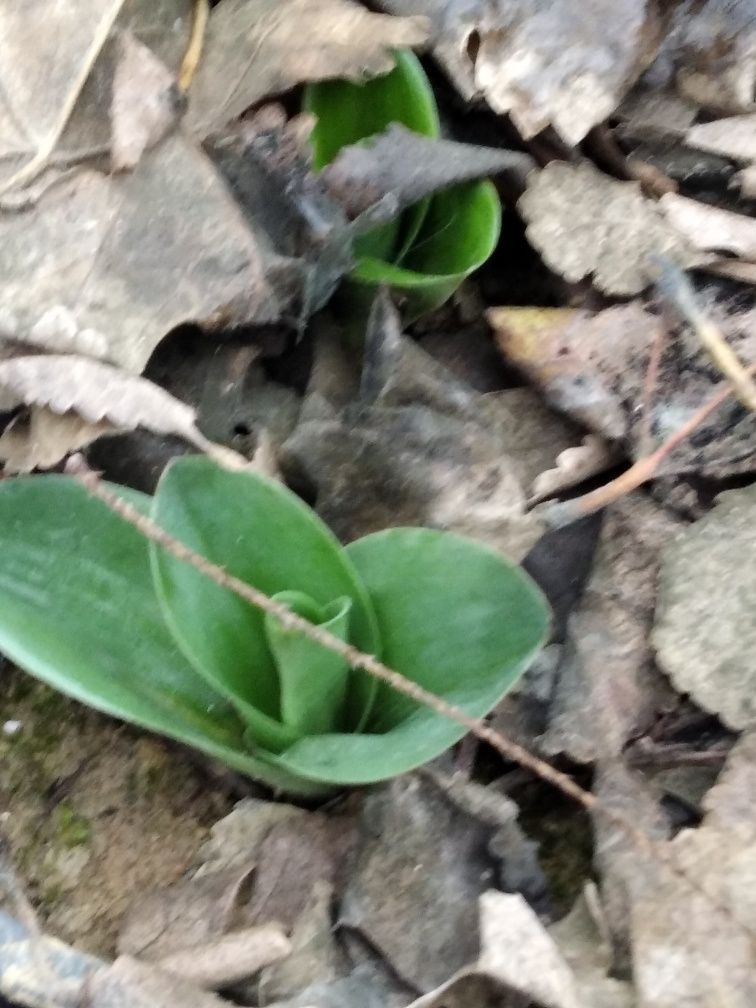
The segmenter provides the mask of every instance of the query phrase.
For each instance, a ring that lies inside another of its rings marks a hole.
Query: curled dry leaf
[[[530,138],[551,124],[568,144],[577,145],[593,126],[603,121],[617,106],[622,97],[653,58],[662,33],[655,5],[641,0],[625,0],[621,5],[611,0],[554,0],[547,4],[532,0],[492,3],[479,0],[382,0],[381,7],[398,14],[427,14],[434,25],[433,52],[466,99],[482,94],[497,113],[509,113],[523,137]]]
[[[606,470],[619,460],[620,454],[616,446],[598,436],[589,434],[585,436],[581,444],[564,450],[557,456],[556,467],[540,474],[532,484],[531,503],[556,495],[560,492],[575,486],[589,478]]]
[[[163,389],[147,380],[127,373],[103,363],[72,355],[38,355],[12,358],[0,363],[0,387],[27,406],[47,407],[55,414],[76,414],[89,424],[100,425],[104,420],[110,429],[131,430],[141,426],[157,434],[176,434],[210,454],[233,457],[239,465],[245,464],[242,458],[229,450],[210,444],[196,428],[194,409],[176,399]],[[79,426],[66,420],[67,428],[74,439],[81,438]],[[61,453],[55,462],[79,445],[64,447],[60,440],[57,444]]]
[[[0,436],[0,460],[4,460],[4,474],[28,473],[35,469],[48,469],[54,467],[69,454],[87,446],[100,437],[114,432],[116,428],[106,421],[91,423],[74,413],[58,414],[44,407],[32,407],[27,418],[14,418]]]
[[[747,216],[711,206],[670,192],[663,196],[659,202],[660,208],[674,230],[681,235],[701,254],[708,252],[727,252],[750,261],[756,260],[756,220]]]
[[[268,95],[283,93],[298,83],[341,77],[357,80],[387,72],[393,64],[392,49],[422,45],[428,37],[428,25],[424,18],[396,18],[370,12],[352,0],[250,0],[231,0],[215,7],[209,20],[203,56],[192,85],[186,123],[195,136],[203,137],[217,130]]]
[[[553,939],[545,929],[532,909],[519,894],[509,894],[491,890],[481,896],[479,906],[481,951],[477,963],[457,973],[451,980],[412,1003],[408,1008],[462,1008],[474,1004],[484,1004],[502,1008],[508,1005],[535,1003],[553,1008],[581,1008],[575,978]]]
[[[664,253],[683,268],[704,262],[706,257],[695,249],[670,223],[654,202],[644,197],[637,182],[616,182],[586,162],[575,165],[553,161],[541,171],[531,176],[526,191],[518,202],[518,208],[527,223],[527,235],[549,267],[573,283],[591,275],[597,287],[605,293],[625,296],[639,293],[650,284],[649,258]]]

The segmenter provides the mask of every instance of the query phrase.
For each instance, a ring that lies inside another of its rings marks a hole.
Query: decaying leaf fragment
[[[482,94],[495,112],[509,113],[522,136],[529,139],[551,124],[570,146],[579,143],[593,126],[603,121],[617,106],[622,97],[654,57],[661,37],[661,26],[655,5],[639,0],[552,0],[548,4],[535,0],[451,0],[382,0],[381,7],[398,14],[426,14],[433,24],[433,52],[466,99]]]
[[[712,365],[697,336],[686,327],[668,333],[661,317],[637,301],[594,312],[565,309],[495,308],[487,313],[499,346],[508,361],[523,371],[554,407],[570,415],[606,439],[621,442],[635,461],[674,434],[722,386],[722,376]],[[719,477],[751,470],[756,438],[756,418],[733,400],[725,403],[700,426],[694,439],[682,442],[657,470],[658,474],[691,471]],[[736,304],[718,301],[716,284],[698,288],[703,311],[717,326],[744,365],[756,361],[756,312],[752,309],[740,310]],[[654,342],[663,341],[659,376],[650,393],[647,388],[647,372]]]
[[[36,205],[16,212],[0,212],[0,275],[3,279],[3,307],[16,318],[15,340],[22,341],[52,309],[68,312],[66,325],[76,332],[86,332],[101,345],[98,355],[138,374],[159,342],[170,329],[187,320],[208,324],[267,321],[277,317],[279,309],[267,278],[263,251],[209,159],[180,135],[172,135],[143,157],[134,171],[111,177],[85,169],[49,188]]]
[[[680,692],[688,693],[699,706],[718,715],[729,727],[739,730],[756,728],[756,669],[753,658],[756,647],[756,576],[753,565],[741,559],[756,557],[756,533],[754,523],[756,489],[752,486],[723,493],[712,511],[677,536],[664,551],[653,640],[658,662]]]
[[[398,210],[402,210],[441,188],[504,172],[512,172],[521,179],[536,165],[528,155],[517,152],[425,137],[394,122],[382,133],[364,142],[345,147],[319,176],[352,218],[390,194],[396,199]]]
[[[575,486],[592,476],[599,474],[619,461],[620,456],[616,446],[597,436],[589,434],[584,437],[581,444],[565,449],[557,456],[555,468],[539,474],[532,486],[531,502],[535,502],[557,494],[561,491]]]
[[[227,0],[211,11],[203,57],[192,85],[186,122],[189,129],[201,138],[220,128],[266,96],[279,94],[300,83],[342,77],[357,80],[387,72],[393,64],[391,49],[421,45],[428,39],[428,24],[423,18],[396,18],[370,12],[353,0]]]
[[[625,296],[639,293],[650,284],[649,258],[663,253],[684,268],[704,262],[707,258],[695,249],[669,222],[655,204],[643,196],[638,183],[615,181],[586,162],[575,165],[553,161],[529,179],[528,188],[518,202],[518,208],[527,223],[527,236],[550,268],[573,283],[591,275],[596,287],[608,294]]]
[[[38,444],[39,454],[34,453],[34,425],[26,449],[11,437],[2,446],[15,466],[22,460],[21,468],[28,470],[36,466],[53,465],[71,451],[112,430],[131,430],[140,426],[159,434],[177,434],[202,450],[217,451],[196,428],[196,411],[151,382],[98,361],[72,355],[37,355],[15,357],[0,363],[0,388],[26,406],[47,408],[49,413],[66,416],[63,426],[57,430],[57,440],[51,436],[44,442]],[[231,456],[236,454],[221,448],[221,454]],[[84,428],[76,422],[76,416],[85,422]],[[65,435],[70,435],[71,443],[66,444]]]
[[[177,120],[178,104],[173,75],[148,47],[143,44],[129,31],[121,31],[117,37],[118,60],[114,74],[110,112],[112,133],[111,150],[111,164],[114,171],[130,169],[136,165],[145,150],[155,145],[171,128]]]

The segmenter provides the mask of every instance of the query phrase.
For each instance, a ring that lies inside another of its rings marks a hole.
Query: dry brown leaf
[[[536,1003],[551,1008],[584,1008],[579,999],[574,977],[553,939],[544,928],[534,911],[519,894],[509,894],[491,890],[480,897],[481,954],[476,964],[456,974],[450,981],[411,1003],[407,1008],[466,1008],[470,1005],[490,1005],[494,1008],[504,1008],[508,1005]]]
[[[596,286],[607,294],[625,295],[638,294],[650,283],[649,264],[651,256],[665,254],[683,268],[702,263],[707,258],[692,247],[685,237],[677,232],[654,202],[643,197],[639,183],[615,181],[587,162],[575,165],[555,161],[530,177],[527,190],[518,202],[518,209],[526,221],[528,239],[541,254],[548,266],[572,283],[591,275]]]
[[[754,94],[756,90],[756,15],[752,0],[683,0],[676,8],[666,43],[659,57],[662,69],[672,70],[677,88],[682,95],[704,108],[719,113],[753,112]]]
[[[108,422],[90,423],[75,413],[56,413],[44,407],[32,407],[28,419],[17,418],[10,423],[0,436],[0,459],[5,460],[4,470],[6,474],[25,473],[37,469],[48,469],[54,467],[71,452],[84,448],[99,437],[115,432],[115,428]]]
[[[291,950],[291,944],[281,928],[275,924],[248,928],[227,934],[201,946],[174,952],[158,962],[159,968],[191,982],[202,988],[212,990],[220,989],[249,979],[266,967],[287,956]]]
[[[422,136],[395,122],[388,129],[364,142],[344,148],[320,175],[331,193],[353,218],[389,194],[395,198],[399,209],[412,205],[436,190],[463,182],[509,171],[523,179],[535,163],[527,154]]]
[[[679,831],[666,845],[664,862],[634,853],[626,858],[623,870],[627,895],[622,913],[630,928],[634,978],[639,1004],[646,1008],[751,1008],[756,1002],[756,950],[752,934],[756,928],[756,905],[752,897],[756,887],[756,733],[744,734],[733,749],[718,782],[704,798],[705,817],[700,825]],[[604,849],[609,855],[621,845],[616,837],[605,836]],[[696,884],[696,888],[665,866],[670,862]]]
[[[718,208],[669,192],[658,201],[662,212],[676,232],[684,237],[692,247],[702,254],[708,252],[728,252],[751,261],[756,260],[756,220],[747,216]]]
[[[684,529],[664,550],[653,642],[659,664],[679,691],[690,695],[699,706],[718,715],[726,725],[737,730],[753,730],[756,726],[756,667],[753,656],[756,645],[756,624],[753,617],[756,604],[756,574],[750,560],[756,553],[756,527],[753,520],[756,503],[756,489],[752,486],[723,493],[712,510],[696,523]]]
[[[166,135],[176,121],[178,105],[173,76],[155,54],[129,31],[121,31],[118,35],[118,60],[114,76],[110,113],[112,127],[111,164],[114,171],[134,168],[145,150],[153,146]]]
[[[387,72],[393,64],[391,49],[416,46],[426,42],[428,25],[422,18],[396,18],[370,12],[351,0],[227,0],[211,11],[203,55],[192,85],[186,122],[192,132],[201,138],[217,130],[265,97],[282,93],[303,82],[342,77],[358,80]]]
[[[38,355],[16,357],[0,363],[0,387],[17,397],[17,401],[26,405],[47,407],[56,414],[76,413],[88,423],[98,425],[105,421],[116,429],[129,430],[142,427],[158,434],[176,434],[209,454],[216,454],[219,449],[222,457],[244,464],[244,460],[229,450],[211,445],[196,428],[194,409],[176,399],[163,389],[149,381],[97,361],[72,355]],[[82,435],[76,424],[68,428],[75,439]],[[72,445],[63,454],[73,450]]]
[[[620,455],[616,446],[601,437],[589,434],[585,436],[581,444],[564,450],[557,456],[556,467],[539,474],[532,485],[531,504],[556,495],[561,491],[571,488],[591,477],[604,471],[619,461]]]
[[[737,180],[740,187],[740,191],[743,198],[752,199],[756,199],[756,164],[744,169],[737,174]]]
[[[660,333],[660,318],[637,301],[594,313],[567,309],[497,308],[487,315],[495,330],[498,344],[508,361],[523,371],[553,406],[571,416],[604,438],[621,442],[635,461],[668,438],[721,387],[722,376],[711,364],[697,337],[685,328],[678,334],[669,333],[662,361],[662,376],[647,403],[646,374],[652,345]],[[700,427],[694,440],[681,443],[661,467],[662,474],[691,471],[719,477],[752,470],[756,438],[756,418],[734,402],[723,406]],[[717,287],[701,285],[699,299],[705,313],[717,324],[739,358],[747,364],[756,361],[756,311],[740,309],[730,302],[717,303]]]
[[[32,0],[21,6],[4,4],[0,11],[0,156],[4,176],[0,182],[0,193],[13,186],[30,180],[43,165],[59,140],[87,78],[124,4],[124,0],[67,0],[54,4],[41,0]]]
[[[697,124],[688,129],[685,135],[686,143],[692,147],[720,155],[745,164],[756,162],[756,112],[751,114],[730,117]]]
[[[48,166],[64,166],[108,151],[111,142],[110,109],[114,75],[119,62],[117,39],[120,30],[129,31],[175,71],[187,38],[192,0],[92,0],[33,0],[22,8],[3,6],[0,15],[0,192],[11,185],[26,185]],[[32,202],[37,196],[25,189]]]
[[[229,323],[272,320],[279,312],[266,277],[262,250],[227,188],[206,156],[177,133],[144,156],[133,172],[111,177],[84,169],[49,189],[34,206],[12,213],[0,213],[0,275],[3,279],[4,308],[16,318],[16,341],[48,324],[56,341],[60,332],[87,333],[88,342],[99,347],[100,355],[138,374],[165,333],[182,322]]]
[[[433,51],[466,99],[482,94],[496,113],[509,113],[523,137],[527,139],[551,124],[567,143],[575,146],[616,108],[622,97],[655,55],[662,31],[655,5],[642,0],[554,0],[546,5],[538,0],[516,0],[512,2],[473,0],[382,0],[381,7],[398,14],[424,14],[431,18],[434,30]]]

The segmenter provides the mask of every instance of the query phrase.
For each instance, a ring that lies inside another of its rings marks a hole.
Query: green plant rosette
[[[68,477],[54,475],[11,479],[0,483],[0,649],[20,667],[59,690],[102,711],[186,743],[277,789],[305,795],[386,779],[429,761],[460,738],[465,729],[347,665],[342,659],[211,581],[194,567],[157,547]],[[548,609],[539,591],[524,572],[492,550],[457,535],[425,529],[390,529],[342,547],[311,510],[280,484],[248,472],[227,472],[203,457],[176,460],[164,474],[154,498],[115,488],[176,538],[304,617],[381,660],[475,718],[486,714],[520,676],[542,644],[548,627]]]
[[[404,211],[396,220],[364,235],[355,244],[357,263],[346,285],[346,297],[362,315],[380,286],[389,285],[400,307],[407,323],[443,304],[464,280],[490,257],[499,239],[502,209],[494,186],[487,181],[460,184],[437,193]],[[314,166],[319,170],[332,161],[343,147],[364,141],[396,122],[430,138],[440,136],[438,113],[432,89],[418,58],[409,50],[399,50],[394,69],[386,75],[361,83],[340,80],[319,82],[306,86],[303,107],[315,115],[316,123],[311,136]]]

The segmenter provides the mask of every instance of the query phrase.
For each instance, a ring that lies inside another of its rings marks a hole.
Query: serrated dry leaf
[[[349,215],[354,217],[388,195],[395,197],[399,209],[412,205],[438,189],[507,171],[514,172],[521,180],[536,163],[527,155],[517,152],[425,137],[394,122],[383,132],[364,142],[343,148],[334,161],[325,168],[320,176],[333,196],[342,204]]]
[[[655,5],[639,0],[553,0],[549,3],[531,0],[382,0],[380,7],[398,14],[426,14],[434,26],[433,51],[466,99],[482,94],[495,112],[509,113],[521,134],[528,139],[551,124],[567,143],[575,146],[616,108],[623,96],[652,59],[661,37],[661,27]]]
[[[0,387],[6,392],[16,396],[18,402],[30,406],[48,407],[53,413],[64,414],[75,413],[89,424],[99,425],[104,421],[118,430],[130,430],[141,427],[158,434],[176,434],[203,450],[213,454],[221,447],[211,445],[196,428],[194,409],[176,399],[163,389],[149,381],[97,361],[72,355],[39,355],[13,358],[0,363]],[[69,428],[74,439],[82,437],[79,429],[75,424]],[[220,455],[236,456],[232,451],[220,448]],[[238,464],[244,464],[244,460],[236,455]],[[62,455],[74,449],[72,445]]]
[[[625,296],[641,292],[650,284],[649,257],[664,254],[684,268],[705,262],[707,257],[696,250],[669,222],[654,202],[644,197],[637,182],[617,182],[586,162],[576,165],[555,161],[530,177],[527,189],[518,202],[518,208],[527,223],[527,237],[551,268],[572,283],[591,275],[596,286],[605,293]]]
[[[110,111],[112,132],[111,155],[111,167],[116,171],[133,168],[138,162],[145,150],[155,145],[172,127],[177,119],[178,100],[173,76],[155,54],[129,31],[120,31],[117,40],[118,60],[114,76]]]
[[[719,113],[752,112],[756,85],[756,13],[752,0],[683,0],[675,9],[667,41],[659,57],[662,68],[673,72],[676,87],[682,95],[704,108]]]
[[[387,72],[393,64],[391,49],[417,46],[427,41],[428,24],[421,18],[396,18],[370,12],[352,0],[227,0],[212,10],[202,58],[192,85],[186,124],[195,135],[203,137],[219,129],[263,98],[285,92],[298,83],[341,77],[357,80]]]
[[[48,469],[54,467],[71,452],[84,448],[99,437],[115,432],[116,428],[108,422],[90,423],[75,413],[56,413],[44,407],[32,407],[28,420],[18,419],[11,422],[0,437],[0,460],[4,460],[5,475],[30,472],[35,469]]]

